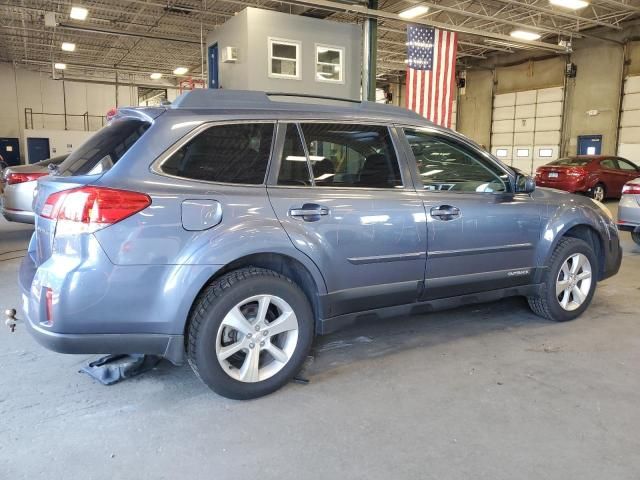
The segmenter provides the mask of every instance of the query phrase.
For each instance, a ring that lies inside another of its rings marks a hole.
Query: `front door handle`
[[[443,206],[433,207],[430,211],[430,215],[435,218],[445,221],[449,221],[460,217],[461,214],[460,209],[454,206],[446,205],[441,205]]]
[[[291,208],[289,211],[289,215],[293,217],[302,217],[303,220],[309,222],[314,221],[318,221],[323,216],[329,215],[329,208],[313,203],[306,203],[299,207]]]

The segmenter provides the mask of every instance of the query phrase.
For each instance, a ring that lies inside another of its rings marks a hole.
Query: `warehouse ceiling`
[[[82,72],[85,76],[117,71],[126,75],[147,77],[152,72],[162,73],[167,78],[173,78],[173,68],[180,66],[189,67],[189,74],[199,78],[202,71],[202,45],[207,33],[247,6],[251,6],[343,22],[362,23],[367,15],[378,17],[378,75],[399,75],[404,71],[406,24],[397,14],[417,4],[429,7],[428,12],[414,20],[423,23],[445,26],[460,32],[459,62],[471,64],[497,52],[511,52],[523,49],[559,50],[558,42],[592,35],[592,29],[619,30],[622,22],[640,16],[640,1],[592,0],[587,7],[577,10],[552,6],[549,0],[446,0],[426,2],[413,1],[379,0],[378,10],[368,10],[359,2],[321,0],[316,2],[295,1],[187,0],[80,0],[76,1],[0,0],[0,61],[10,61],[50,71],[54,62],[67,64],[67,72]],[[542,37],[533,43],[509,38],[512,30],[524,30],[538,34]],[[71,6],[82,6],[90,12],[85,20],[72,20],[70,16]],[[67,52],[60,50],[62,42],[76,43],[75,51]],[[55,26],[45,26],[45,18],[48,14],[50,25],[53,17]]]

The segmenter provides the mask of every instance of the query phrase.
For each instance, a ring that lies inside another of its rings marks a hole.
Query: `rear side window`
[[[177,151],[166,161],[161,166],[161,172],[171,175],[190,179],[217,182],[244,184],[263,184],[270,155],[274,127],[272,123],[254,123],[213,126],[202,132]]]
[[[549,163],[546,165],[555,166],[575,166],[573,167],[581,166],[585,166],[591,163],[592,159],[574,158],[562,158]]]
[[[113,121],[92,136],[69,156],[60,166],[60,174],[66,176],[99,174],[110,169],[135,143],[146,131],[151,123],[136,119],[121,119]]]
[[[394,188],[401,187],[402,183],[398,161],[392,142],[388,128],[384,126],[353,124],[302,123],[301,126],[303,135],[309,154],[309,158],[312,168],[315,186],[324,187]]]

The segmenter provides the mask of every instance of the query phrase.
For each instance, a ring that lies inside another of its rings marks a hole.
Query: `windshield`
[[[136,119],[122,119],[113,121],[93,135],[67,158],[60,166],[60,175],[66,176],[99,174],[110,169],[143,134],[151,125],[147,122]]]
[[[549,163],[546,165],[553,166],[585,166],[591,163],[592,159],[576,158],[563,158]]]

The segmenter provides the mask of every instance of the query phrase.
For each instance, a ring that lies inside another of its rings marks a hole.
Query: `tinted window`
[[[398,162],[388,128],[383,126],[377,126],[350,124],[308,124],[301,125],[312,167],[315,186],[375,188],[393,188],[402,185]]]
[[[623,159],[618,159],[618,163],[619,167],[621,170],[632,171],[637,171],[637,169],[635,165],[628,161]]]
[[[65,176],[76,175],[99,174],[111,168],[145,132],[150,127],[150,123],[135,119],[114,120],[93,135],[77,149],[69,155],[65,161],[60,165],[60,174]]]
[[[263,184],[270,153],[274,127],[270,122],[259,124],[238,124],[215,126],[209,128],[191,140],[162,164],[161,169],[164,173],[185,178],[215,182],[247,184]]]
[[[601,167],[608,169],[615,169],[617,168],[616,163],[613,159],[605,159],[600,162]]]
[[[300,186],[304,185],[308,186],[312,184],[307,160],[299,134],[297,124],[289,124],[287,127],[278,180],[278,185],[296,185]]]
[[[417,164],[420,178],[426,190],[441,190],[484,193],[503,192],[508,190],[508,175],[495,165],[478,157],[464,147],[451,140],[435,136],[429,133],[411,129],[405,129],[405,134],[415,157]]]
[[[549,163],[546,165],[557,166],[585,166],[591,163],[592,159],[570,158],[563,158]]]

